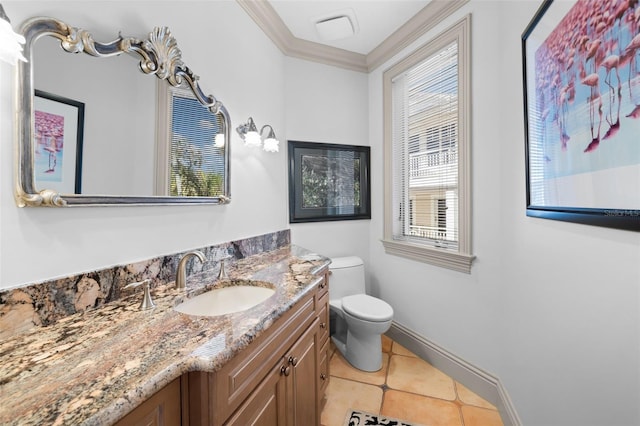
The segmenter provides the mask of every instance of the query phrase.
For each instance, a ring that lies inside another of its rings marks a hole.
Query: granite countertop
[[[249,279],[265,281],[276,285],[276,294],[265,302],[247,311],[214,317],[188,316],[171,309],[184,299],[222,284],[210,273],[205,272],[188,277],[186,294],[175,289],[174,282],[154,288],[152,294],[156,307],[152,310],[142,311],[138,308],[142,298],[142,289],[131,296],[84,313],[71,315],[50,326],[42,327],[0,342],[0,425],[104,425],[114,423],[167,384],[189,371],[216,371],[248,345],[322,279],[318,273],[330,264],[328,259],[294,245],[256,255],[238,261],[228,271],[230,279]]]

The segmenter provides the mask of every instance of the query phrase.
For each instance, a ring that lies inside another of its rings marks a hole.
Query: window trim
[[[399,256],[466,273],[471,273],[471,265],[475,257],[471,252],[471,163],[470,159],[471,107],[471,53],[470,44],[471,15],[466,16],[439,35],[388,69],[383,74],[384,171],[384,232],[382,242],[387,254]],[[392,79],[445,47],[454,41],[458,42],[459,68],[459,98],[458,135],[459,139],[458,156],[458,195],[459,209],[458,226],[459,238],[457,251],[440,249],[420,244],[413,241],[394,240],[392,227],[393,207],[392,189],[393,185],[392,160],[393,141],[392,134]]]

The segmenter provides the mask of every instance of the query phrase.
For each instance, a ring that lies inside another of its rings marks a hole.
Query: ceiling
[[[363,0],[341,1],[309,0],[269,0],[270,4],[291,32],[296,38],[326,45],[365,55],[369,53],[378,46],[428,4],[430,0]],[[356,34],[350,37],[334,40],[324,40],[320,38],[316,29],[315,21],[352,13],[355,19]]]
[[[370,72],[382,64],[403,48],[416,40],[471,0],[351,0],[347,1],[325,0],[235,0],[285,55],[335,66],[361,72]],[[346,14],[353,14],[357,32],[350,37],[332,40],[321,39],[316,30],[316,21]]]

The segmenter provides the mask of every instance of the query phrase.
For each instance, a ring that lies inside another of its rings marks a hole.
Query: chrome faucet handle
[[[186,289],[186,263],[190,257],[197,257],[200,261],[202,263],[206,262],[206,258],[202,252],[198,250],[194,250],[186,253],[180,260],[176,272],[176,278],[175,280],[176,284],[176,288],[182,290]]]
[[[151,297],[149,284],[151,283],[151,279],[146,279],[139,282],[130,283],[124,287],[126,289],[131,288],[135,288],[142,285],[144,293],[143,295],[143,299],[139,307],[140,310],[146,310],[154,308],[156,306]]]
[[[225,266],[225,260],[229,258],[228,256],[227,258],[220,259],[220,268],[218,276],[218,279],[222,280],[224,279],[228,279],[229,277],[226,271]]]

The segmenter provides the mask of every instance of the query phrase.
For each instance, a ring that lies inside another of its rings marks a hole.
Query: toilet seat
[[[365,294],[358,294],[356,295],[346,296],[342,298],[342,308],[345,312],[365,321],[378,322],[382,322],[391,320],[393,316],[393,308],[387,303],[382,300],[376,298]]]

